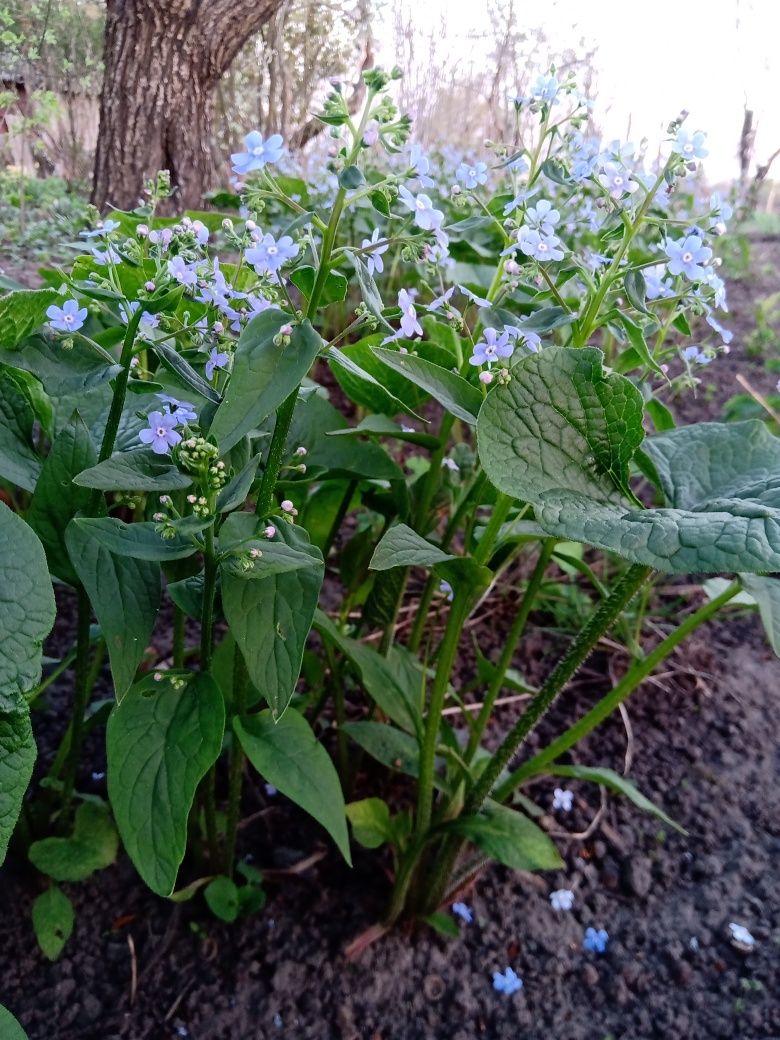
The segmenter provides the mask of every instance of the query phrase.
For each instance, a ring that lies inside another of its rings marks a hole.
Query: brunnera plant
[[[84,234],[91,249],[40,289],[11,291],[0,300],[0,459],[3,598],[0,602],[0,852],[10,843],[52,882],[33,907],[33,923],[44,953],[56,958],[73,928],[73,907],[61,887],[112,864],[121,843],[146,884],[160,896],[182,900],[202,889],[211,911],[229,922],[264,905],[262,871],[235,856],[244,777],[249,768],[321,823],[349,865],[351,841],[392,850],[395,880],[385,924],[417,916],[439,926],[438,909],[487,858],[524,870],[556,869],[562,862],[522,785],[538,775],[584,779],[608,787],[673,823],[626,779],[608,768],[569,765],[565,754],[623,701],[688,634],[746,588],[761,605],[772,642],[780,555],[780,442],[757,422],[677,427],[666,401],[696,386],[696,374],[731,338],[715,317],[726,299],[709,240],[721,232],[729,207],[715,196],[702,206],[687,186],[705,150],[703,136],[672,123],[667,159],[651,174],[633,147],[586,138],[586,107],[573,82],[542,74],[527,97],[512,99],[525,140],[520,149],[452,165],[408,144],[410,125],[388,96],[394,73],[366,72],[367,100],[356,122],[337,87],[319,117],[332,128],[333,153],[315,179],[285,173],[282,139],[253,132],[232,159],[237,189],[212,198],[242,218],[211,212],[169,219],[154,215],[169,186],[161,173],[133,213],[113,213]],[[565,653],[493,752],[483,746],[502,689],[518,683],[511,664],[554,564],[589,584],[596,603]],[[613,628],[633,661],[613,690],[546,748],[520,759],[528,737],[601,637]],[[458,690],[457,662],[465,624],[492,587],[508,583],[520,560],[528,577],[497,661],[479,655],[477,683]],[[655,573],[736,575],[647,653],[639,642]],[[48,687],[66,673],[73,679],[69,721],[39,793],[25,800],[36,754],[30,709],[44,710]],[[378,793],[345,803],[366,756],[413,779],[414,803],[396,813]],[[106,729],[107,801],[77,790],[85,735]],[[56,620],[52,583],[71,590],[59,602],[75,619],[74,645],[42,675],[41,644]],[[405,640],[396,630],[413,568],[427,575]],[[325,389],[335,381],[359,418],[351,426]],[[94,701],[95,684],[107,657],[114,700]],[[692,329],[708,326],[722,345],[691,344]],[[321,609],[326,566],[339,607]],[[452,727],[447,707],[460,708],[465,729]]]

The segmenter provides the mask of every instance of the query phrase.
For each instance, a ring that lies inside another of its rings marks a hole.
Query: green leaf
[[[29,708],[19,696],[17,710],[0,710],[0,865],[4,861],[10,839],[13,833],[21,808],[25,792],[31,778],[36,757],[36,746],[33,736]]]
[[[437,911],[423,918],[424,922],[440,934],[448,938],[458,938],[460,934],[458,925],[454,918],[449,914],[442,911]]]
[[[266,780],[317,820],[330,834],[347,862],[351,865],[344,800],[337,773],[329,756],[304,718],[293,709],[288,709],[279,721],[275,721],[270,710],[265,710],[258,714],[234,719],[234,729],[243,749],[251,763]]]
[[[216,508],[219,513],[229,512],[243,505],[250,492],[260,460],[260,455],[254,455],[242,468],[222,489],[217,498]]]
[[[29,395],[10,369],[0,365],[0,477],[28,492],[34,490],[41,468],[41,461],[33,445],[32,434],[36,417]]]
[[[629,300],[636,309],[645,314],[650,314],[646,304],[646,284],[642,269],[634,268],[626,272],[624,278],[624,287]]]
[[[369,721],[347,722],[342,728],[360,747],[385,766],[415,777],[419,775],[419,746],[416,738],[388,724]]]
[[[548,772],[553,775],[588,781],[602,785],[613,791],[626,797],[637,807],[661,820],[675,830],[683,834],[687,833],[684,829],[649,799],[627,778],[607,767],[594,767],[555,765],[549,768]]]
[[[239,891],[238,887],[231,878],[222,875],[213,879],[204,891],[204,896],[211,912],[219,919],[228,923],[234,922],[239,915],[240,910]]]
[[[221,752],[225,721],[224,699],[214,681],[205,673],[197,673],[180,689],[178,678],[167,673],[159,683],[149,677],[136,684],[112,711],[107,728],[108,792],[124,847],[143,879],[156,894],[167,897],[173,892],[178,870],[186,850],[188,818],[198,784]]]
[[[421,701],[422,681],[414,689],[404,682],[405,674],[390,661],[365,644],[342,634],[331,620],[319,609],[315,614],[314,626],[323,638],[338,649],[354,667],[365,690],[387,716],[407,731],[416,732],[420,723],[419,705]]]
[[[440,443],[437,437],[405,428],[399,425],[385,415],[378,414],[367,416],[359,422],[357,426],[330,431],[326,436],[355,437],[366,436],[387,437],[411,443],[431,449],[436,449]]]
[[[369,312],[377,319],[384,328],[394,334],[395,331],[383,315],[383,303],[375,281],[366,264],[361,257],[345,249],[345,254],[353,266],[361,292],[362,298]]]
[[[415,566],[428,567],[454,559],[453,555],[445,552],[425,539],[406,524],[400,523],[388,529],[376,547],[369,566],[373,570],[386,570],[401,566]]]
[[[58,881],[82,881],[95,872],[111,865],[115,861],[118,848],[118,838],[114,824],[106,807],[94,802],[84,802],[76,810],[73,833],[69,838],[52,837],[33,842],[29,849],[29,859],[38,870]]]
[[[186,359],[181,356],[175,348],[168,343],[162,341],[158,341],[153,343],[153,348],[163,365],[191,389],[213,403],[218,404],[222,401],[222,397],[213,386],[192,367]]]
[[[510,382],[489,393],[482,408],[477,429],[480,457],[490,481],[502,491],[536,504],[547,491],[564,488],[606,502],[621,502],[627,489],[631,456],[643,440],[641,393],[624,377],[602,374],[602,353],[594,348],[549,347],[512,367]]]
[[[646,341],[642,328],[624,313],[618,312],[616,317],[625,330],[631,345],[646,366],[660,375],[664,375],[663,371],[658,363],[652,355]]]
[[[74,483],[82,487],[107,491],[168,491],[181,490],[191,486],[192,480],[172,463],[169,457],[156,454],[151,449],[139,449],[128,452],[118,453],[102,462],[85,469],[74,478]]]
[[[15,1017],[4,1007],[0,1004],[0,1037],[4,1040],[28,1040],[28,1036],[19,1024]]]
[[[135,559],[120,552],[112,552],[93,536],[91,529],[74,519],[65,530],[65,544],[79,580],[83,584],[102,631],[108,651],[117,699],[121,700],[134,679],[136,671],[151,637],[160,603],[160,569],[157,563]]]
[[[656,398],[649,399],[646,404],[646,410],[652,421],[657,432],[661,433],[676,428],[676,423],[673,414],[665,405]]]
[[[415,355],[381,347],[375,347],[372,352],[389,367],[403,375],[432,396],[450,413],[470,425],[475,425],[482,400],[481,392],[458,374]]]
[[[35,899],[32,908],[32,922],[37,941],[44,955],[51,961],[56,961],[72,933],[75,920],[74,908],[70,900],[56,885],[53,885]],[[5,1035],[0,1028],[0,1035],[5,1040]]]
[[[114,517],[103,517],[95,518],[77,517],[72,521],[71,528],[75,527],[113,554],[146,561],[167,561],[185,558],[195,554],[196,548],[191,539],[177,535],[165,540],[157,530],[157,524],[153,522],[143,522],[128,524]]]
[[[744,589],[753,599],[758,606],[760,616],[768,640],[775,654],[780,657],[780,579],[772,577],[748,574],[740,574],[739,578]]]
[[[186,614],[199,621],[202,616],[204,581],[204,576],[202,572],[174,582],[168,582],[167,591],[174,604]]]
[[[0,502],[0,712],[20,710],[19,695],[30,691],[40,679],[42,642],[55,622],[55,604],[43,547],[30,527],[4,504]]]
[[[553,842],[541,828],[519,812],[489,800],[478,815],[457,818],[447,825],[449,830],[464,835],[490,857],[513,869],[523,871],[560,869],[564,864]]]
[[[80,416],[75,414],[68,425],[63,428],[57,436],[45,461],[35,490],[27,517],[29,524],[38,535],[44,547],[51,572],[61,580],[75,586],[79,580],[70,559],[65,540],[65,533],[69,523],[78,512],[88,509],[90,492],[75,485],[74,478],[79,473],[96,462],[97,454],[88,431]]]
[[[321,552],[311,545],[303,529],[279,522],[277,537],[299,555],[304,554],[310,558],[309,566],[281,573],[275,570],[265,573],[258,567],[258,573],[250,580],[238,575],[229,565],[221,567],[221,589],[224,614],[246,663],[251,681],[264,697],[277,720],[281,718],[291,699],[299,677],[305,644],[312,622],[324,573],[324,566]]]
[[[338,177],[339,185],[346,190],[353,190],[358,188],[365,183],[365,178],[359,168],[353,164],[344,168],[340,173]]]
[[[44,324],[48,307],[61,300],[59,293],[52,289],[45,288],[36,290],[21,290],[9,293],[0,299],[0,348],[13,349],[31,333]]]
[[[49,396],[56,399],[68,394],[82,394],[103,386],[121,370],[117,363],[107,363],[105,353],[84,337],[78,336],[74,338],[73,346],[64,352],[60,343],[35,335],[25,342],[24,349],[15,353],[12,358],[14,366],[33,374],[40,380]]]
[[[421,421],[420,416],[400,397],[391,392],[387,378],[382,382],[365,364],[375,367],[377,371],[383,370],[383,366],[376,359],[370,349],[371,342],[378,345],[381,341],[382,336],[371,336],[357,343],[348,345],[343,349],[328,347],[327,355],[333,373],[342,388],[354,402],[370,408],[375,412],[393,415],[404,412]]]
[[[379,798],[373,797],[350,803],[346,807],[346,814],[352,828],[354,838],[361,845],[366,848],[372,849],[394,840],[394,835],[389,808],[386,802]]]
[[[340,302],[345,299],[348,287],[348,280],[342,273],[333,270],[329,270],[322,288],[319,302],[319,306],[326,306],[335,302]],[[315,268],[310,266],[303,266],[298,268],[291,274],[290,279],[307,299],[310,299],[316,280],[317,272]]]
[[[294,326],[290,342],[286,347],[276,346],[273,341],[282,326],[290,322],[290,316],[272,307],[250,321],[237,342],[232,372],[222,402],[216,412],[209,431],[217,440],[223,454],[273,412],[299,385],[313,363],[322,344],[321,339],[307,320]]]

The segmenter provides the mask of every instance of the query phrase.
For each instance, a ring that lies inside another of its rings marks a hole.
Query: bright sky
[[[757,130],[754,158],[763,161],[780,146],[780,0],[652,0],[648,3],[615,4],[613,0],[541,0],[537,5],[520,0],[515,4],[526,27],[542,27],[554,50],[570,47],[578,52],[596,45],[598,84],[594,116],[608,138],[629,136],[635,142],[646,136],[651,143],[661,139],[666,124],[684,108],[690,112],[687,126],[708,131],[710,154],[704,168],[711,182],[730,179],[738,173],[737,151],[745,103],[754,110]],[[439,51],[444,66],[484,59],[478,39],[484,33],[489,0],[390,0],[389,7],[402,6],[412,9],[416,27],[423,33],[446,23],[446,36]],[[381,50],[389,46],[393,36],[387,25],[378,33]],[[393,61],[391,51],[382,59]]]

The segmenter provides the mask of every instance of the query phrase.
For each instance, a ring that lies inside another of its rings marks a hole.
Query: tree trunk
[[[105,69],[100,108],[100,124],[94,170],[92,201],[101,211],[108,206],[124,209],[135,207],[142,195],[144,181],[160,170],[168,170],[176,190],[175,205],[178,209],[198,207],[213,171],[210,150],[213,90],[245,41],[273,16],[286,0],[108,0],[104,58]]]

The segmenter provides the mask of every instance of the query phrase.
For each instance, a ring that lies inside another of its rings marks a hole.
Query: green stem
[[[89,599],[83,587],[79,587],[77,603],[77,637],[73,711],[70,732],[70,742],[65,762],[63,777],[61,813],[62,825],[66,826],[68,822],[83,738],[84,718],[89,701],[91,689],[89,682],[89,663],[91,611]]]
[[[230,755],[228,801],[226,824],[225,871],[228,876],[232,876],[234,867],[245,757],[242,745],[233,731]],[[239,717],[246,713],[248,700],[249,676],[243,656],[237,645],[234,650],[233,667],[233,717]]]
[[[418,843],[422,843],[427,836],[432,814],[435,755],[445,698],[450,675],[458,649],[461,632],[471,606],[471,598],[460,591],[456,596],[449,613],[446,628],[438,654],[436,670],[432,684],[420,757],[417,808],[415,823],[415,833]]]
[[[185,613],[178,606],[174,605],[173,614],[173,645],[172,652],[173,668],[178,669],[183,668],[184,664]]]
[[[652,568],[635,563],[624,573],[606,600],[602,601],[573,643],[494,754],[465,800],[463,814],[470,815],[478,812],[494,787],[498,777],[566,685],[592,651],[598,641],[608,630],[652,572]]]
[[[541,587],[547,567],[554,551],[555,539],[546,539],[542,544],[536,564],[527,585],[521,604],[509,630],[481,709],[471,733],[465,754],[466,761],[470,762],[478,747],[485,729],[490,719],[495,702],[503,686],[507,671],[511,665],[517,645],[524,631],[531,610]]]
[[[328,556],[346,515],[358,484],[357,479],[352,479],[348,483],[323,546],[323,556],[326,561]]]
[[[210,670],[213,647],[213,627],[217,572],[215,549],[214,529],[213,525],[206,530],[206,541],[204,551],[204,583],[200,641],[200,668],[203,673]],[[216,768],[213,764],[202,783],[205,822],[210,856],[212,864],[218,863],[218,851],[216,817]]]
[[[541,752],[525,763],[508,777],[496,790],[494,797],[498,801],[503,801],[522,783],[530,777],[541,772],[591,732],[615,710],[669,655],[690,633],[713,616],[740,591],[741,585],[735,580],[719,595],[688,617],[641,661],[635,663],[626,673],[617,685],[584,716]]]

